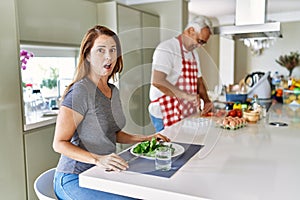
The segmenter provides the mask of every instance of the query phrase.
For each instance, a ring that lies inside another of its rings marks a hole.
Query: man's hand
[[[204,115],[213,110],[214,106],[212,102],[206,102],[205,104],[204,102],[204,107],[201,113],[201,115]]]

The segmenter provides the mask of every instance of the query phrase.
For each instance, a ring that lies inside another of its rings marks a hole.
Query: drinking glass
[[[156,150],[155,162],[155,166],[156,170],[169,171],[171,168],[172,162],[171,158],[172,150],[170,147],[166,146],[161,146],[163,147],[158,147]]]

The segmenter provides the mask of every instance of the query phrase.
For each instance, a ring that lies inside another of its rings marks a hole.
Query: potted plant
[[[290,54],[282,55],[276,60],[275,61],[280,65],[286,68],[289,72],[289,76],[293,75],[292,74],[292,72],[295,67],[300,65],[300,53],[299,55],[298,51],[294,51],[296,52],[290,52]]]
[[[41,88],[44,87],[49,88],[50,90],[57,87],[58,70],[57,68],[51,67],[50,68],[51,71],[50,78],[46,79],[43,79],[41,85],[40,84]]]

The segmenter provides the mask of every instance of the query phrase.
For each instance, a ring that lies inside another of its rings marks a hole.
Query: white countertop
[[[167,135],[174,141],[189,143],[203,144],[206,146],[198,152],[195,156],[170,178],[165,178],[125,171],[120,173],[114,172],[106,172],[102,169],[98,167],[94,167],[80,174],[80,186],[145,199],[206,199],[239,200],[267,199],[278,200],[287,199],[291,200],[300,198],[299,182],[300,178],[300,107],[291,108],[280,104],[272,107],[268,113],[269,118],[263,119],[257,124],[250,124],[246,127],[234,131],[230,130],[225,130],[215,126],[214,122],[210,118],[204,119],[187,119],[163,131]],[[283,121],[289,124],[287,127],[277,127],[268,125],[268,121]]]
[[[57,116],[58,112],[58,110],[44,110],[46,111],[32,112],[31,111],[30,116],[26,116],[25,119],[24,127],[24,131],[32,130],[33,129],[38,128],[52,124],[56,123]]]

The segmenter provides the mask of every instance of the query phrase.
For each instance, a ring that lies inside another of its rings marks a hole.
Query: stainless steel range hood
[[[269,38],[282,37],[282,35],[280,31],[280,22],[267,22],[269,23],[250,25],[229,26],[216,27],[214,30],[214,33],[226,36],[236,40],[237,39],[242,40],[240,39],[257,38]]]
[[[282,37],[280,30],[280,22],[266,22],[266,10],[267,4],[266,0],[236,0],[235,24],[235,25],[224,26],[216,27],[214,29],[214,33],[217,34],[234,39],[240,39],[240,40],[252,38],[271,38]]]

